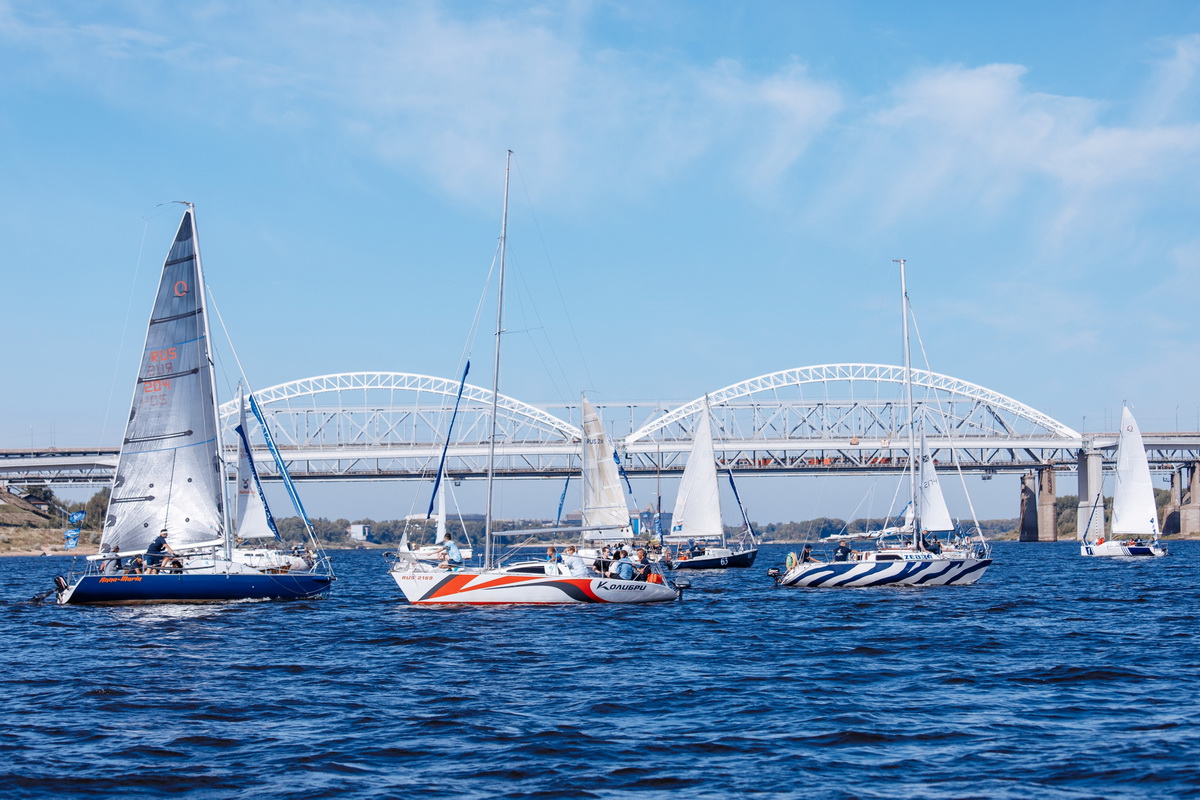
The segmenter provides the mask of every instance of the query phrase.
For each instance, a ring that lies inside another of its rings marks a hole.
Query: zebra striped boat
[[[878,547],[872,550],[856,551],[849,548],[847,536],[830,562],[813,559],[808,548],[800,558],[790,553],[785,573],[775,568],[768,573],[778,585],[804,587],[868,587],[892,585],[933,586],[973,584],[981,578],[991,564],[990,547],[976,525],[970,533],[963,533],[950,516],[925,434],[924,420],[920,424],[919,450],[917,444],[917,409],[913,401],[908,325],[910,310],[905,281],[905,260],[898,260],[900,266],[907,401],[909,409],[909,480],[911,496],[904,525],[881,532]]]
[[[892,585],[932,586],[973,584],[980,579],[992,562],[984,546],[977,545],[968,550],[946,548],[940,554],[917,550],[911,547],[900,547],[858,552],[857,558],[841,562],[810,562],[798,564],[779,578],[780,585],[814,588],[850,588]]]

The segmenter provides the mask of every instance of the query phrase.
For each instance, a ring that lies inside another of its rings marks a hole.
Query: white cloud
[[[43,53],[56,71],[106,94],[115,104],[205,115],[213,125],[263,125],[310,134],[332,131],[391,165],[421,172],[449,193],[470,198],[493,179],[505,147],[529,154],[524,165],[536,173],[529,184],[557,198],[603,194],[618,187],[679,178],[720,149],[718,164],[752,191],[771,186],[793,166],[842,105],[837,89],[809,77],[797,62],[765,74],[752,74],[731,60],[702,66],[679,59],[607,49],[582,40],[588,7],[571,5],[549,13],[543,8],[501,16],[455,16],[435,3],[411,3],[397,6],[339,6],[209,5],[146,11],[119,24],[73,23],[47,12],[0,16],[0,36]]]

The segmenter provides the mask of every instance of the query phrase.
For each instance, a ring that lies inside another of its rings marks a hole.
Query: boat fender
[[[54,581],[56,591],[60,593],[66,591],[68,587],[68,584],[66,580],[63,576],[59,575],[60,576],[55,576]]]
[[[787,557],[786,562],[786,567],[787,571],[791,571],[798,565],[799,561],[797,554],[794,552],[790,552]]]

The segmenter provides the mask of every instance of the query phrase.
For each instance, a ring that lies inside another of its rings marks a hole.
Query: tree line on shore
[[[407,530],[410,542],[429,543],[434,540],[435,521],[354,519],[317,517],[310,521],[319,542],[336,546],[352,546],[357,543],[350,536],[351,525],[365,525],[370,527],[369,543],[385,545],[397,544]],[[846,533],[852,534],[894,525],[896,520],[885,518],[861,518],[848,521],[838,518],[822,517],[805,521],[754,523],[755,531],[763,543],[810,541]],[[28,487],[25,492],[50,504],[50,513],[37,515],[45,520],[41,527],[54,528],[63,526],[66,515],[82,510],[86,516],[79,526],[84,532],[80,540],[97,543],[111,491],[105,487],[83,502],[66,501],[56,497],[49,486]],[[1074,538],[1077,527],[1078,496],[1063,495],[1056,498],[1058,538]],[[483,533],[482,515],[466,515],[446,522],[447,531],[458,541],[480,541]],[[980,530],[986,538],[1009,538],[1016,535],[1019,519],[979,520]],[[302,541],[306,536],[302,520],[298,517],[276,517],[280,537],[289,541]],[[494,520],[493,529],[499,532],[553,526],[553,520],[524,520]],[[552,531],[528,536],[532,542],[554,542],[575,536]],[[1169,491],[1155,489],[1160,521],[1169,500]],[[1105,498],[1105,522],[1111,517],[1111,498]],[[727,533],[736,534],[739,528],[727,526]],[[961,523],[971,528],[970,520]]]

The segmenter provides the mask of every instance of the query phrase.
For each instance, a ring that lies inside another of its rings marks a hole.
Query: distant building
[[[47,512],[50,510],[50,504],[46,501],[40,498],[30,495],[29,495],[22,498],[33,507],[36,511]]]
[[[367,541],[371,533],[371,526],[362,524],[352,524],[347,529],[347,533],[350,539],[356,541]]]

